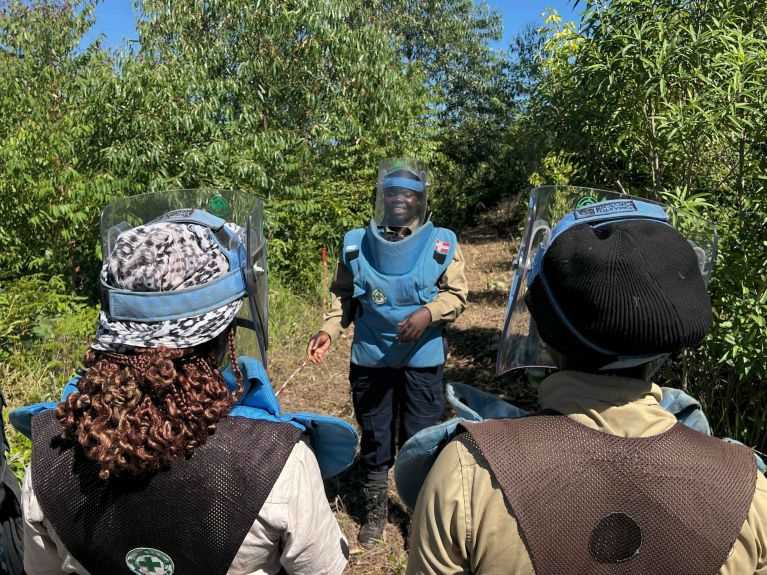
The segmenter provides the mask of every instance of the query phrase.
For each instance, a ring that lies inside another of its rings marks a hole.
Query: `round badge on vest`
[[[174,571],[174,564],[172,560],[168,555],[161,551],[153,548],[143,548],[139,547],[133,549],[127,553],[125,558],[126,564],[132,573],[139,575],[173,575]]]
[[[371,293],[371,298],[373,302],[379,305],[383,305],[387,300],[387,298],[383,290],[378,288]]]

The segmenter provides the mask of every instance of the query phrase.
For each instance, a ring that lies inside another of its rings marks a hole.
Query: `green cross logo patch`
[[[380,305],[384,304],[387,300],[386,296],[382,289],[378,288],[372,292],[371,297],[374,303]]]
[[[132,573],[139,575],[172,575],[174,572],[174,564],[170,557],[163,552],[153,548],[135,548],[126,554],[125,558],[126,564]]]

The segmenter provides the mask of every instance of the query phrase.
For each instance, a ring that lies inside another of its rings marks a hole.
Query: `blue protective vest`
[[[430,221],[423,225],[413,234],[397,242],[391,242],[382,238],[375,223],[372,219],[368,227],[351,230],[345,234],[342,261],[354,276],[354,296],[361,307],[355,318],[355,331],[352,349],[352,363],[369,367],[433,367],[445,362],[441,325],[429,327],[418,341],[408,344],[399,344],[396,339],[398,323],[425,304],[431,302],[438,292],[437,282],[453,259],[457,243],[455,233],[445,228],[436,228]]]
[[[318,461],[322,477],[329,478],[342,472],[353,463],[358,443],[358,435],[354,427],[345,421],[334,417],[305,412],[293,413],[283,413],[261,361],[241,355],[238,359],[238,364],[243,374],[243,393],[231,410],[229,415],[291,424],[306,433]],[[17,408],[10,412],[9,419],[13,426],[26,437],[31,438],[32,417],[38,413],[55,408],[58,404],[54,402],[44,402]],[[78,391],[77,384],[82,375],[78,374],[71,378],[62,392],[61,402],[71,393]],[[230,365],[222,373],[227,385],[233,392],[236,388],[236,379]]]

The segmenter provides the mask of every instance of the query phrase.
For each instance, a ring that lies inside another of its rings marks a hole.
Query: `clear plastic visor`
[[[524,301],[529,277],[537,251],[547,247],[551,239],[551,234],[559,221],[569,213],[586,208],[590,205],[609,200],[636,200],[661,206],[668,216],[668,222],[686,238],[697,255],[699,267],[705,283],[708,283],[716,256],[717,234],[715,225],[693,213],[675,209],[654,201],[622,194],[618,192],[573,186],[545,186],[532,189],[530,193],[527,214],[516,257],[511,261],[514,273],[509,294],[505,320],[498,351],[496,365],[496,374],[500,375],[510,370],[526,368],[557,368],[539,335],[536,325]]]
[[[377,225],[389,227],[407,227],[414,231],[424,223],[427,210],[428,169],[426,164],[416,160],[406,159],[388,159],[382,161],[379,165],[376,200],[374,214],[374,219]]]
[[[266,255],[266,243],[263,233],[263,201],[256,196],[238,190],[200,189],[171,190],[147,193],[116,200],[102,209],[100,221],[100,235],[102,258],[111,252],[120,233],[129,229],[149,222],[171,211],[183,209],[196,209],[205,211],[239,227],[241,232],[235,238],[220,233],[216,235],[229,250],[240,252],[240,258],[244,263],[244,271],[248,295],[248,304],[241,307],[236,319],[238,327],[236,341],[237,354],[258,358],[266,366],[266,352],[268,345],[268,301]],[[224,357],[224,365],[228,362],[229,357]]]

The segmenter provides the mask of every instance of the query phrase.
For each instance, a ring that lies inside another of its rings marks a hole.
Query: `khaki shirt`
[[[300,440],[293,449],[285,465],[228,570],[228,575],[272,575],[278,573],[339,575],[347,564],[348,549],[347,542],[327,502],[318,464],[312,450]],[[89,575],[88,571],[68,552],[45,517],[33,490],[30,471],[28,468],[22,491],[22,498],[25,554],[24,563],[26,575],[47,575],[75,573],[79,575]]]
[[[463,574],[534,575],[533,567],[515,518],[508,511],[502,494],[484,460],[475,458],[461,438],[448,444],[439,456],[420,493],[414,514],[407,574]],[[541,384],[539,392],[541,408],[555,410],[588,427],[623,437],[647,437],[667,431],[676,423],[675,417],[658,404],[663,394],[659,387],[646,381],[565,371],[552,375]],[[718,573],[730,575],[767,574],[767,479],[757,471],[756,489],[749,513],[731,553]]]
[[[433,300],[424,306],[429,310],[432,320],[430,326],[442,322],[452,322],[460,315],[467,305],[468,285],[464,272],[464,260],[459,246],[457,244],[452,260],[438,281],[438,292]],[[331,341],[335,341],[342,330],[349,326],[353,320],[353,273],[339,260],[331,282],[330,290],[334,297],[331,303],[331,309],[323,316],[323,324],[320,330],[325,332],[330,336]]]

